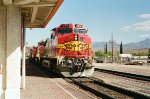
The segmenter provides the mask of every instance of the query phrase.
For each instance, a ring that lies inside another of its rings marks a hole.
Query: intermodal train
[[[87,33],[88,33],[88,29],[83,26],[84,25],[78,24],[61,24],[61,25],[51,30],[51,34],[49,39],[48,37],[44,42],[43,40],[39,42],[37,47],[33,47],[31,50],[31,56],[30,58],[35,61],[50,69],[51,69],[56,72],[61,74],[66,77],[88,77],[92,75],[94,71],[93,61],[92,56],[92,50],[91,43],[92,43],[91,39]]]

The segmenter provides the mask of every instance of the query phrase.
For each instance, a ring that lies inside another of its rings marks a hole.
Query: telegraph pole
[[[114,54],[113,56],[114,52],[114,46],[115,40],[113,38],[113,34],[112,32],[111,40],[108,42],[111,43],[112,47],[112,64],[113,62],[113,58]]]

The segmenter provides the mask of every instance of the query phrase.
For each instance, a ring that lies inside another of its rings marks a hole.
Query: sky
[[[104,42],[102,41],[109,42],[110,39],[111,41],[111,35],[113,34],[114,41],[118,43],[123,42],[123,44],[125,44],[133,42],[137,42],[143,40],[147,38],[150,38],[150,0],[64,0],[63,4],[60,7],[54,16],[50,21],[46,28],[34,29],[27,29],[26,32],[26,42],[27,42],[29,46],[36,46],[38,42],[45,39],[50,37],[50,33],[51,29],[60,25],[61,24],[73,23],[74,24],[81,24],[88,28],[88,33],[90,37],[91,37],[93,42],[97,41],[98,42]]]

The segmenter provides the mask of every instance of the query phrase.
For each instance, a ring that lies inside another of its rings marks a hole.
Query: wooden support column
[[[22,79],[21,83],[22,81],[21,86],[24,90],[25,88],[25,78],[26,74],[25,65],[25,59],[26,45],[26,36],[25,23],[25,18],[26,17],[22,16],[22,33],[23,35],[22,42],[23,40],[22,45],[23,43],[22,50]]]

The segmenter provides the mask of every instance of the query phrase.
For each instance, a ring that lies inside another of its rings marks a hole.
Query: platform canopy
[[[29,28],[44,28],[48,23],[54,15],[64,0],[2,0],[2,1],[0,0],[0,4],[9,5],[15,5],[20,7],[21,9],[22,16],[23,15],[27,16],[26,17],[25,22],[26,20],[26,27]]]

